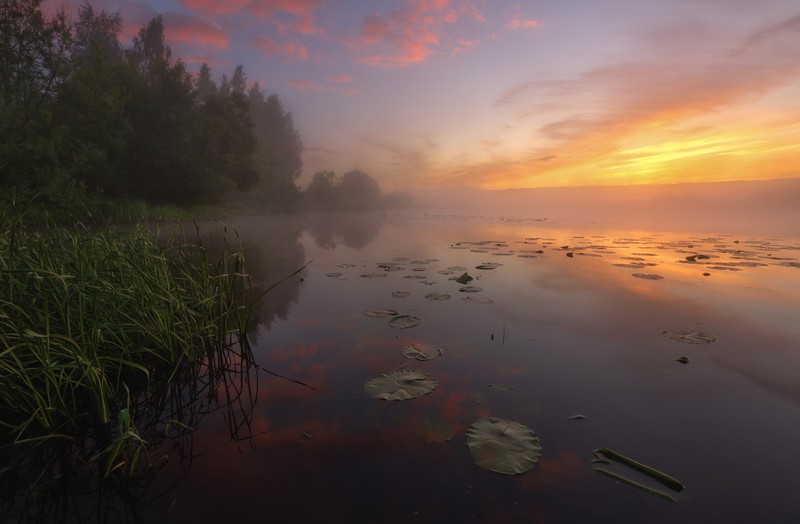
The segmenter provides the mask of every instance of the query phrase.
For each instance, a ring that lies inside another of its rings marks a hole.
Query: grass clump
[[[144,228],[122,231],[79,228],[24,231],[18,224],[0,234],[0,490],[11,484],[31,490],[77,470],[89,470],[102,476],[135,474],[155,464],[151,443],[171,432],[190,430],[200,404],[221,393],[229,398],[241,393],[242,388],[218,382],[228,379],[233,368],[248,367],[251,357],[245,334],[253,299],[241,252],[224,250],[218,261],[212,263],[202,242],[184,243],[175,238],[163,245],[155,233]]]

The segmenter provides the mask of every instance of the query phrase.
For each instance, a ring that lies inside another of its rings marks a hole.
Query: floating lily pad
[[[443,349],[432,346],[423,346],[411,343],[407,345],[403,348],[403,354],[406,358],[419,360],[420,361],[424,361],[431,360],[443,354]]]
[[[393,293],[392,291],[392,296],[396,298],[403,298],[407,297],[411,294],[410,293],[405,291],[394,291]]]
[[[376,318],[383,318],[398,315],[397,311],[390,309],[374,309],[372,310],[365,310],[364,313],[365,316]]]
[[[426,295],[425,294],[425,298],[429,300],[436,301],[443,301],[451,299],[451,295],[444,293],[430,293]]]
[[[501,266],[503,264],[495,263],[484,263],[477,266],[476,265],[476,269],[483,270],[491,270],[496,269],[496,268]]]
[[[674,359],[676,361],[682,364],[687,364],[689,363],[689,359],[685,356],[680,356]]]
[[[325,275],[328,277],[334,278],[341,277],[343,274],[339,272],[330,272]]]
[[[478,286],[465,286],[459,289],[460,292],[469,293],[473,293],[480,292],[484,289],[483,288]]]
[[[492,471],[509,475],[523,473],[531,469],[539,460],[541,456],[541,446],[538,438],[530,428],[516,421],[508,421],[493,417],[477,420],[468,428],[466,434],[466,439],[473,461],[478,465]]]
[[[597,471],[644,490],[652,494],[660,496],[675,502],[685,499],[685,486],[678,480],[656,469],[636,461],[607,448],[602,448],[594,451],[594,458],[591,466]]]
[[[662,335],[669,339],[692,344],[707,344],[715,341],[716,337],[709,333],[692,330],[663,330]]]
[[[403,329],[414,327],[420,323],[421,319],[417,317],[409,315],[399,315],[392,318],[389,323],[389,327]]]
[[[493,302],[492,300],[484,297],[480,297],[468,296],[470,297],[466,297],[462,298],[463,301],[472,303],[481,304],[492,304]]]
[[[632,276],[637,278],[651,280],[660,280],[664,278],[663,276],[656,274],[655,274],[634,273]]]
[[[438,380],[419,370],[396,370],[381,375],[366,382],[364,386],[364,392],[375,398],[386,400],[405,400],[420,397],[432,391],[438,387]]]
[[[385,277],[388,275],[385,273],[369,273],[360,275],[363,278],[380,278]]]
[[[445,269],[452,271],[466,271],[467,268],[462,266],[450,266]]]

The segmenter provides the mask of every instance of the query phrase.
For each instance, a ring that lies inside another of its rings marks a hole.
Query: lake
[[[421,211],[239,219],[228,227],[239,231],[255,281],[265,285],[304,269],[272,290],[257,309],[251,336],[256,362],[267,370],[252,375],[248,388],[252,416],[233,441],[225,410],[206,415],[191,441],[191,460],[172,460],[154,479],[143,515],[148,522],[589,522],[798,522],[800,475],[800,239],[793,235],[728,231],[670,231],[668,227],[641,229],[623,223],[487,217]],[[528,472],[512,475],[498,474],[474,463],[465,436],[472,423],[489,416],[520,423],[534,431],[541,445],[541,458]],[[671,500],[595,470],[594,450],[608,448],[677,479],[686,487]],[[419,370],[439,381],[435,390],[420,397],[399,401],[372,398],[364,389],[369,380],[395,370]],[[377,309],[420,318],[418,325],[397,329]],[[403,348],[412,344],[435,358],[425,361],[405,358]],[[455,281],[465,273],[474,278],[466,284]],[[693,343],[677,340],[682,332]]]

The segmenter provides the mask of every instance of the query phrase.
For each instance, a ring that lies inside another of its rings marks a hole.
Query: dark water
[[[146,522],[670,522],[799,522],[800,438],[800,242],[797,238],[692,232],[647,231],[594,225],[420,214],[416,215],[320,216],[309,219],[249,219],[236,222],[256,278],[269,283],[311,261],[305,271],[283,283],[264,299],[252,337],[259,365],[317,389],[260,372],[249,441],[233,442],[222,414],[208,416],[194,436],[192,463],[172,461],[154,480],[150,493],[164,493],[143,508]],[[518,421],[534,430],[542,444],[542,460],[527,473],[511,476],[491,472],[472,463],[464,433],[475,420],[490,416]],[[592,470],[593,449],[607,447],[678,478],[686,487],[685,500],[673,503]],[[440,381],[430,395],[405,401],[379,401],[364,394],[365,381],[396,368],[423,370]],[[363,311],[385,307],[423,319],[415,328],[397,329]],[[409,343],[442,347],[445,354],[426,363],[404,358],[402,348]],[[453,278],[467,271],[490,304],[468,303]],[[717,337],[711,344],[687,344],[664,337],[663,330],[698,330]],[[450,300],[426,300],[428,293],[449,293]],[[475,268],[486,262],[503,264],[489,271]],[[635,277],[634,273],[664,277],[657,280]],[[395,271],[384,271],[380,263],[393,263]]]

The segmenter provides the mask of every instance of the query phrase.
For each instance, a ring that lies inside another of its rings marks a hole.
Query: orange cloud
[[[800,83],[800,41],[791,37],[800,27],[799,15],[745,38],[741,45],[714,53],[700,53],[689,58],[664,51],[661,41],[642,41],[641,48],[648,58],[596,68],[570,79],[525,82],[509,89],[495,100],[494,109],[509,118],[488,143],[499,144],[482,159],[467,159],[436,180],[436,185],[457,184],[475,185],[488,189],[576,185],[601,185],[714,181],[797,177],[800,154],[797,145],[800,135],[796,119],[768,103],[770,94],[793,89]],[[523,133],[531,138],[515,150],[507,144]]]
[[[524,19],[520,18],[518,19],[514,19],[508,23],[507,23],[505,27],[512,30],[519,29],[534,29],[540,27],[542,24],[542,22],[532,19]]]
[[[309,54],[307,48],[303,45],[290,42],[279,43],[268,37],[256,37],[251,40],[251,45],[267,56],[283,55],[287,61],[294,62],[299,60],[304,61],[309,59]]]
[[[401,67],[424,61],[434,53],[434,48],[440,44],[444,26],[453,23],[462,17],[467,16],[477,20],[482,20],[481,15],[471,3],[465,1],[455,5],[448,0],[411,0],[405,7],[393,11],[388,17],[381,14],[373,14],[366,18],[361,27],[361,40],[354,46],[360,49],[367,48],[371,49],[378,48],[380,52],[360,57],[357,62],[367,65],[386,68]]]
[[[177,42],[188,45],[202,47],[213,47],[221,49],[227,49],[230,43],[230,37],[217,23],[210,19],[188,14],[171,11],[164,14],[165,37],[170,43]]]

